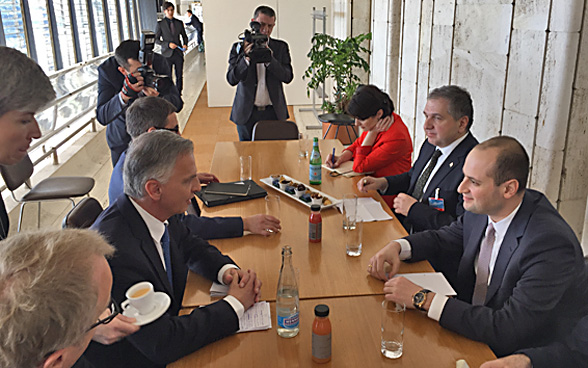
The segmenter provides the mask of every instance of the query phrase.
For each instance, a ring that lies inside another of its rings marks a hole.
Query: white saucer
[[[125,316],[137,319],[136,320],[135,325],[141,326],[145,325],[154,321],[160,317],[166,312],[169,307],[171,303],[171,299],[166,293],[162,292],[154,292],[155,307],[150,313],[143,315],[138,312],[139,311],[130,305],[121,313]]]

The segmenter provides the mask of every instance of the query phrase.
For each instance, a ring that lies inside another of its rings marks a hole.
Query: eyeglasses
[[[173,132],[177,134],[179,134],[179,125],[174,126],[176,127],[171,128],[167,128],[163,127],[159,128],[156,128],[156,130],[165,130]]]
[[[107,324],[111,322],[118,314],[120,314],[121,310],[119,306],[115,301],[115,300],[111,298],[109,308],[111,314],[105,318],[101,319],[100,319],[89,327],[88,330],[89,331],[102,324]]]

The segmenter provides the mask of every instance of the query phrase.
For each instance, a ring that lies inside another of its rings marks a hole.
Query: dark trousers
[[[182,94],[183,80],[183,70],[184,58],[183,54],[180,50],[176,48],[170,57],[166,58],[168,63],[170,67],[170,71],[175,68],[176,82],[176,86],[181,95]]]
[[[240,141],[251,141],[253,134],[253,128],[255,124],[259,121],[266,120],[278,120],[275,112],[272,106],[268,105],[265,110],[258,110],[255,106],[250,117],[245,125],[237,125],[238,132]]]

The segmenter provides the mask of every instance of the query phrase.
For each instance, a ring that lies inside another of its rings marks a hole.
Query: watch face
[[[423,302],[425,295],[425,293],[421,292],[419,292],[415,294],[413,299],[413,303],[418,305],[419,304]]]

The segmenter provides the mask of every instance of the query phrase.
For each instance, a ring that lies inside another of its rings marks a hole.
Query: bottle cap
[[[316,212],[320,211],[321,207],[321,206],[317,204],[313,204],[312,206],[311,204],[311,211],[315,211]]]
[[[329,314],[329,308],[327,305],[323,304],[318,304],[320,305],[316,305],[314,310],[315,314],[315,316],[320,317],[327,317]]]

